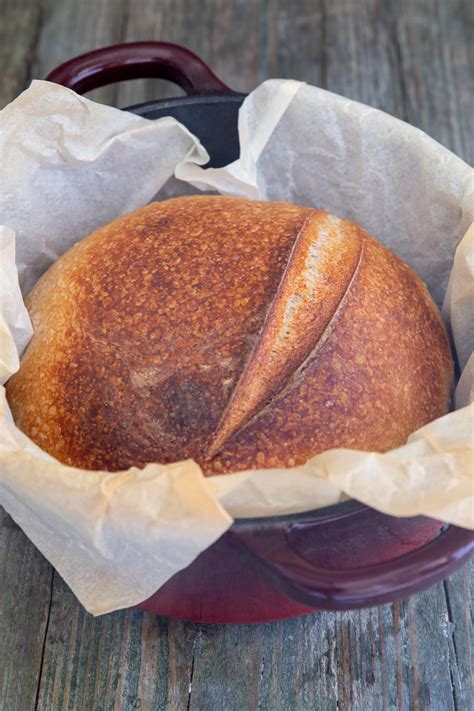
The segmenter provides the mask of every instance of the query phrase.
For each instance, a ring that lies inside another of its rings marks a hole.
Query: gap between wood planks
[[[202,626],[199,626],[195,637],[193,641],[192,654],[188,691],[187,707],[187,711],[190,711],[191,700],[193,679],[194,675],[195,658],[196,652],[196,646],[201,638],[202,636]]]
[[[46,621],[44,635],[42,642],[42,648],[41,652],[39,673],[34,706],[34,710],[37,711],[40,697],[41,685],[43,674],[44,661],[46,644],[47,640],[52,607],[55,572],[54,567],[51,573],[51,577],[49,595],[49,601]]]
[[[454,625],[455,623],[453,618],[450,599],[447,582],[448,581],[444,580],[442,582],[449,622]],[[453,673],[453,669],[451,664],[449,664],[449,668],[451,683],[451,688],[454,710],[455,711],[459,711],[459,709],[456,691],[456,686],[454,680]],[[458,666],[459,662],[457,648],[456,640],[454,635],[452,635],[452,641],[456,666]]]

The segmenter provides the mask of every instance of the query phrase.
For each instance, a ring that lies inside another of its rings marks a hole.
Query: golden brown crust
[[[121,218],[90,235],[61,258],[34,287],[27,301],[36,331],[17,374],[8,382],[7,395],[17,424],[44,449],[63,462],[86,468],[116,470],[153,461],[169,462],[188,457],[196,458],[208,474],[258,467],[295,465],[330,447],[350,447],[383,451],[403,443],[409,433],[447,410],[453,370],[444,326],[424,286],[406,265],[356,226],[318,211],[283,203],[261,203],[222,197],[187,197],[156,203]]]
[[[380,451],[386,451],[401,445],[410,433],[447,411],[452,384],[452,364],[444,326],[426,290],[410,269],[390,252],[360,230],[363,245],[361,258],[350,285],[325,332],[304,364],[294,372],[284,387],[250,423],[234,436],[208,465],[208,472],[220,473],[255,467],[255,463],[265,467],[297,465],[303,463],[316,453],[335,447]]]
[[[330,321],[350,282],[359,260],[361,251],[361,240],[357,229],[348,224],[341,230],[341,221],[328,214],[314,211],[309,214],[296,238],[285,269],[253,351],[226,407],[222,420],[213,436],[208,452],[211,456],[217,453],[228,439],[256,414],[282,387],[291,375],[312,351]]]

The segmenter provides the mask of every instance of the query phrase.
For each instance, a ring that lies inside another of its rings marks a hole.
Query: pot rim
[[[328,523],[352,516],[361,514],[371,508],[353,498],[331,505],[306,511],[270,516],[246,517],[236,517],[230,529],[246,530],[255,526],[268,528],[274,526],[279,527],[286,524],[301,523],[309,522],[318,519],[318,523]]]
[[[143,116],[143,115],[155,109],[165,109],[191,105],[196,106],[212,104],[229,103],[242,103],[249,94],[236,92],[222,93],[217,92],[212,94],[202,94],[190,95],[152,100],[125,107],[120,110]]]

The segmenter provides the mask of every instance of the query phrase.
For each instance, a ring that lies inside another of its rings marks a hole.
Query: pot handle
[[[470,556],[474,549],[474,533],[452,525],[430,542],[403,556],[384,562],[357,569],[325,569],[314,565],[296,552],[291,546],[291,530],[296,527],[301,531],[300,523],[281,528],[255,529],[251,527],[230,531],[233,541],[267,574],[274,586],[287,596],[307,606],[319,609],[340,610],[367,607],[400,599],[426,588],[444,578]]]
[[[103,48],[86,53],[71,59],[52,71],[46,79],[69,88],[80,94],[84,93],[111,83],[125,80],[152,77],[170,80],[179,85],[188,95],[195,94],[228,93],[233,91],[223,83],[199,57],[185,48],[172,43],[151,41],[121,44]]]

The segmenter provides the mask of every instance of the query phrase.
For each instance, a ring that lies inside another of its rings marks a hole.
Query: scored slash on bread
[[[311,211],[296,238],[281,280],[269,309],[256,345],[232,394],[222,419],[208,448],[207,457],[212,458],[232,436],[246,424],[255,414],[272,399],[317,345],[348,288],[361,257],[362,241],[358,228],[322,211]]]

